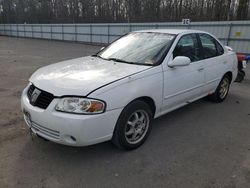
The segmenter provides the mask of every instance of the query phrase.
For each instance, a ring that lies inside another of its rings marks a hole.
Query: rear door
[[[224,60],[224,50],[217,40],[210,35],[208,34],[202,33],[198,35],[201,43],[202,49],[204,66],[205,70],[205,81],[204,92],[206,93],[210,93],[214,92],[220,81],[221,80],[224,73],[225,67],[227,63],[228,62]]]

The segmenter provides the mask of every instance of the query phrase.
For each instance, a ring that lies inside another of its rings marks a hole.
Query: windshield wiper
[[[109,60],[123,63],[134,64],[138,64],[138,63],[126,61],[121,59],[115,58],[109,58],[106,60]]]
[[[105,58],[104,58],[97,54],[93,54],[95,55],[92,55],[92,57],[97,57],[104,60],[110,60]]]
[[[130,64],[141,65],[146,65],[148,64],[143,64],[139,63],[126,61],[118,58],[104,58],[97,54],[93,54],[95,55],[92,55],[92,57],[97,57],[102,59],[105,60],[118,62]]]

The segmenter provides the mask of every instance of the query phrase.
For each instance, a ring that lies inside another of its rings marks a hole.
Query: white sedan
[[[224,45],[212,35],[206,32],[191,30],[181,30],[157,29],[132,32],[122,37],[103,49],[95,55],[66,61],[50,65],[39,69],[31,76],[29,84],[22,93],[21,103],[25,121],[33,133],[48,140],[62,144],[74,146],[85,146],[111,140],[116,146],[126,149],[134,149],[142,145],[150,133],[151,125],[153,119],[206,96],[216,102],[221,102],[227,97],[230,85],[235,80],[237,73],[237,58],[235,53]]]

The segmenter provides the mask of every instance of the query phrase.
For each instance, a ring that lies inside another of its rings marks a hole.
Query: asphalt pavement
[[[233,83],[228,98],[222,103],[216,104],[206,100],[200,100],[154,120],[151,134],[143,146],[136,150],[128,152],[117,149],[109,142],[87,147],[78,148],[60,145],[37,138],[31,139],[28,129],[23,120],[20,105],[20,97],[22,89],[27,85],[30,75],[38,68],[46,65],[68,59],[94,54],[101,47],[74,43],[4,37],[0,36],[0,188],[13,187],[46,187],[109,187],[137,187],[194,188],[250,188],[250,65],[248,65],[246,79],[241,83]]]

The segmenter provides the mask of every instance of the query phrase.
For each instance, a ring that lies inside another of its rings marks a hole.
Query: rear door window
[[[201,44],[203,48],[203,55],[205,59],[208,58],[216,57],[217,55],[217,47],[215,41],[216,40],[209,35],[205,34],[199,34],[200,40],[201,40]]]

